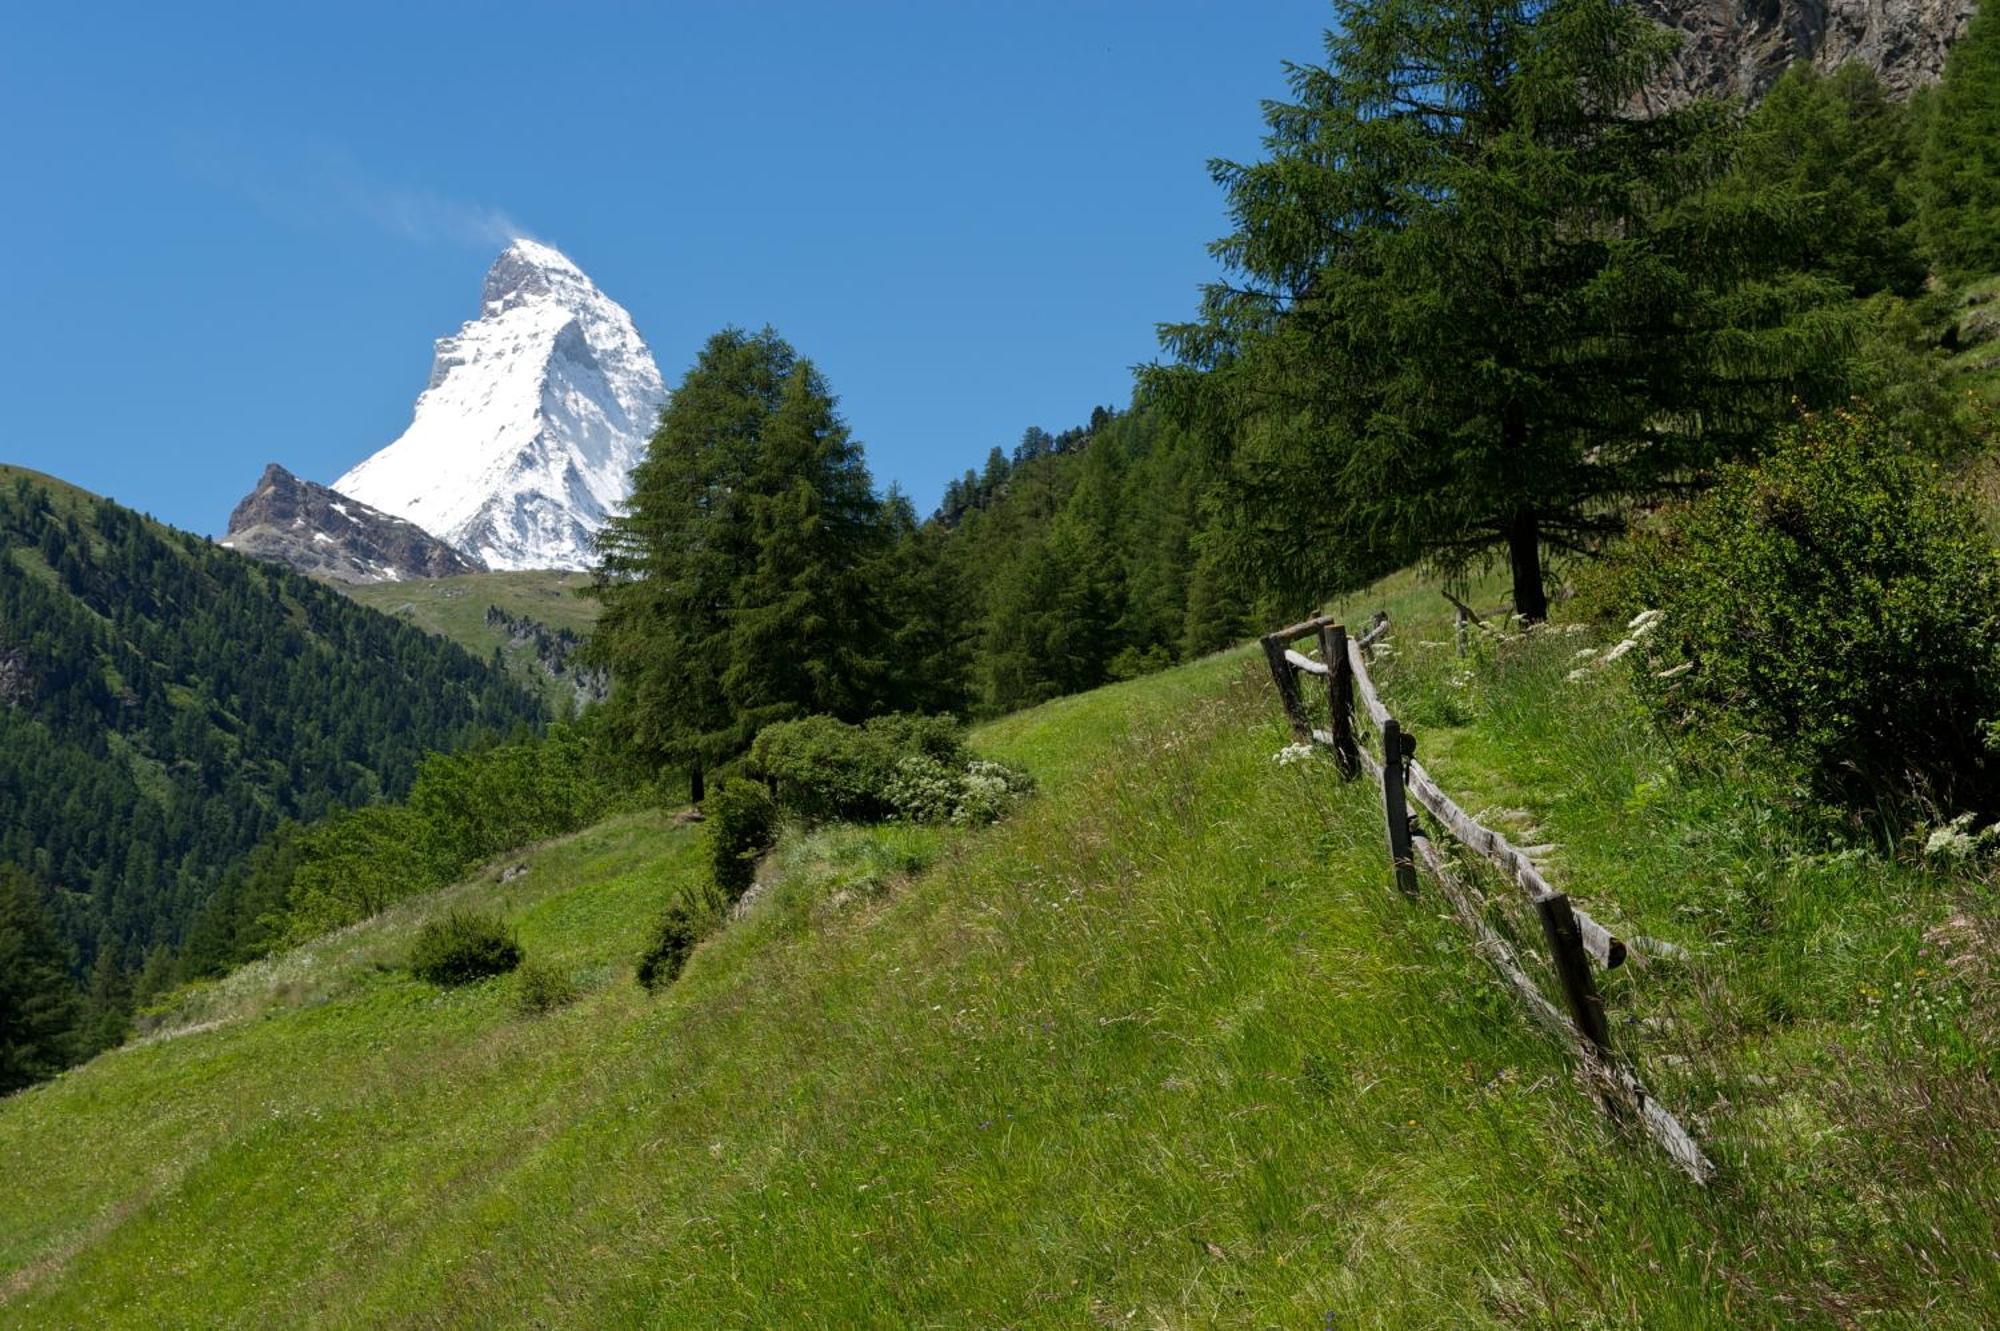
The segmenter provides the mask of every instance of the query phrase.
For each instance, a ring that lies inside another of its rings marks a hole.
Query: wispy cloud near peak
[[[305,150],[285,161],[256,160],[216,141],[188,139],[180,145],[180,159],[191,176],[241,198],[279,221],[308,228],[361,224],[421,244],[490,249],[518,238],[540,239],[502,208],[423,186],[395,183],[369,172],[349,151],[324,147]]]
[[[518,238],[536,239],[529,230],[500,209],[471,201],[453,198],[425,189],[394,186],[352,177],[340,185],[344,200],[353,213],[392,233],[422,243],[446,243],[485,247],[505,244]]]

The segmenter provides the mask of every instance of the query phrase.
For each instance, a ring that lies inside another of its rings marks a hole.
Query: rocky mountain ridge
[[[300,479],[278,464],[269,464],[255,488],[233,509],[222,546],[250,556],[286,565],[305,574],[347,584],[438,577],[480,571],[484,566],[409,521],[381,511],[326,486]]]

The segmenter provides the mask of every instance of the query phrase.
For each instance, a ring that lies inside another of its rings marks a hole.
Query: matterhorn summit
[[[591,564],[590,537],[629,494],[631,470],[640,459],[668,394],[654,360],[625,309],[603,294],[573,262],[548,245],[520,238],[508,246],[486,274],[481,315],[437,342],[431,376],[403,436],[336,480],[334,491],[414,523],[493,569],[580,568]]]

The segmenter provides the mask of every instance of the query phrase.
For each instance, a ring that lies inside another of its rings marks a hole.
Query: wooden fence
[[[1413,897],[1420,893],[1418,863],[1427,869],[1482,953],[1537,1020],[1568,1048],[1609,1112],[1633,1118],[1686,1174],[1705,1184],[1714,1167],[1677,1118],[1650,1096],[1631,1065],[1613,1049],[1609,1024],[1591,965],[1608,970],[1625,964],[1628,945],[1551,886],[1527,854],[1465,812],[1415,759],[1416,741],[1384,705],[1368,671],[1369,649],[1389,631],[1387,616],[1378,612],[1366,633],[1351,637],[1345,627],[1323,616],[1267,634],[1261,640],[1294,739],[1328,747],[1344,780],[1368,773],[1381,788],[1389,857],[1397,888]],[[1522,964],[1515,947],[1493,927],[1477,887],[1429,837],[1412,801],[1465,848],[1490,861],[1520,888],[1536,914],[1564,1003],[1551,1001]],[[1325,679],[1327,724],[1315,727],[1301,687],[1301,675]],[[1357,694],[1378,738],[1379,758],[1360,745],[1355,722]],[[1321,659],[1301,654],[1292,644],[1316,637]],[[1461,633],[1474,612],[1461,605],[1457,623]]]

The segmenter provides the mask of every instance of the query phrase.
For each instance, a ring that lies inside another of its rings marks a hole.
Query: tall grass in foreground
[[[1686,957],[1634,965],[1607,978],[1606,995],[1618,1043],[1638,1060],[1657,1094],[1697,1113],[1697,1125],[1726,1169],[1716,1201],[1797,1307],[1838,1324],[1883,1317],[1927,1325],[1914,1311],[1934,1291],[1951,1291],[1971,1322],[2000,1315],[2000,1156],[2000,985],[1993,980],[2000,949],[1991,881],[1925,862],[1910,844],[1895,854],[1827,841],[1825,823],[1789,813],[1781,791],[1753,765],[1689,766],[1645,727],[1624,666],[1577,669],[1589,636],[1552,627],[1504,644],[1482,635],[1471,662],[1457,660],[1442,628],[1417,622],[1399,635],[1377,678],[1391,706],[1412,713],[1430,770],[1533,840],[1553,842],[1555,877],[1618,932],[1677,943]]]

